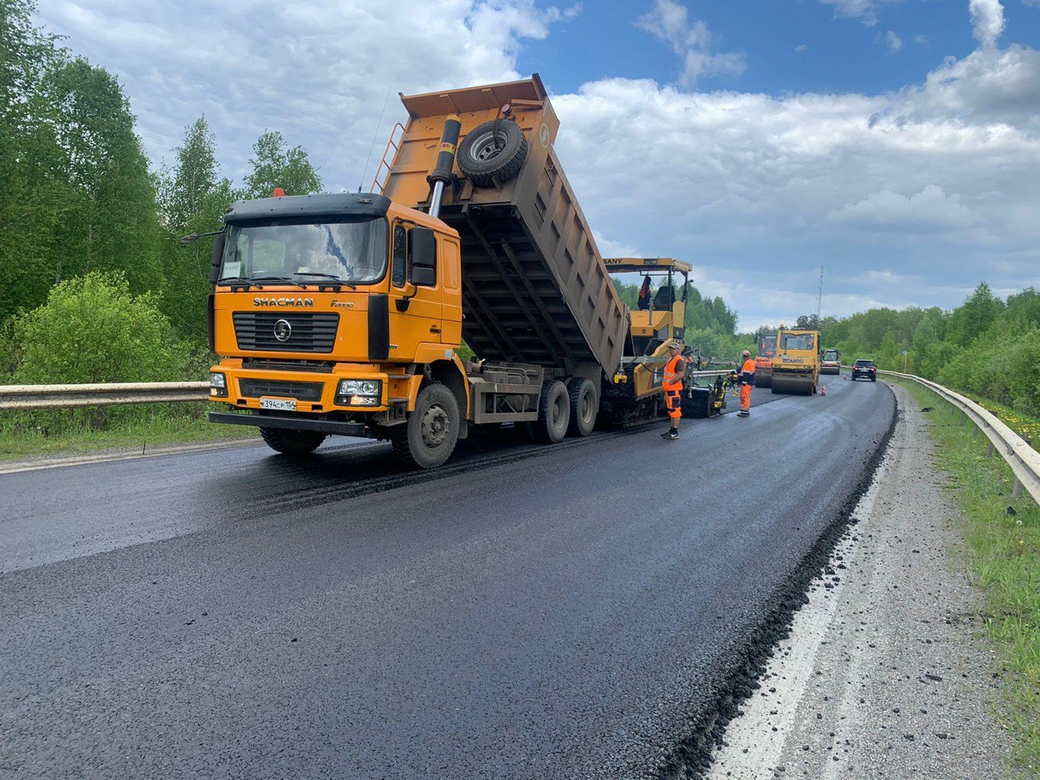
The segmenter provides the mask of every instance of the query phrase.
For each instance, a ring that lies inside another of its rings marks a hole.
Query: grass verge
[[[0,461],[18,460],[44,456],[72,456],[110,451],[138,450],[143,451],[160,446],[258,438],[257,432],[253,429],[211,423],[206,420],[206,412],[210,410],[210,403],[180,404],[175,412],[171,414],[168,407],[120,421],[107,429],[97,430],[85,423],[54,427],[49,431],[30,430],[13,426],[0,427]]]
[[[985,632],[995,642],[1006,670],[1003,682],[1003,704],[1000,717],[1014,738],[1011,770],[1016,777],[1040,777],[1040,509],[1026,492],[1018,498],[1011,497],[1014,480],[1011,470],[999,455],[987,456],[988,440],[963,414],[929,390],[914,382],[885,378],[906,388],[923,407],[932,407],[927,416],[939,466],[951,476],[951,491],[964,512],[969,568],[974,582],[985,592]]]

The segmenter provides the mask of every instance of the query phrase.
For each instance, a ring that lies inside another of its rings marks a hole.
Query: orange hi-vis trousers
[[[749,411],[751,402],[752,389],[752,385],[748,384],[745,384],[740,386],[740,398],[741,410],[745,411]]]
[[[668,416],[674,420],[680,419],[682,414],[681,407],[681,401],[682,385],[680,384],[678,389],[670,389],[664,390],[665,400],[665,404],[668,411]]]

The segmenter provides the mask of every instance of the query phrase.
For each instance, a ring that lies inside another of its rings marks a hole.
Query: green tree
[[[160,202],[164,224],[176,232],[186,228],[204,210],[204,200],[216,188],[218,171],[215,153],[215,139],[203,115],[186,129],[183,145],[177,149],[177,166],[171,177],[165,177],[160,190]]]
[[[178,237],[191,233],[208,233],[220,228],[222,212],[237,197],[228,178],[220,178],[215,155],[215,139],[203,116],[186,129],[184,141],[177,151],[176,169],[161,176],[159,188],[164,234],[161,248],[163,275],[161,307],[179,331],[198,345],[205,344],[207,327],[206,302],[210,291],[209,276],[212,240],[199,240],[185,247],[177,243]]]
[[[1008,324],[1015,328],[1022,330],[1040,326],[1040,292],[1032,288],[1028,288],[1020,293],[1009,296],[1006,302],[1006,320]]]
[[[134,118],[118,81],[103,68],[91,66],[86,60],[79,58],[59,65],[45,76],[43,88],[54,113],[53,128],[61,153],[58,170],[70,187],[62,205],[61,228],[57,231],[52,260],[54,281],[96,270],[124,272],[133,290],[157,289],[161,274],[155,249],[158,227],[155,193],[143,151],[134,130]]]
[[[42,88],[44,75],[64,60],[65,52],[57,46],[58,37],[35,28],[31,21],[37,5],[31,0],[0,0],[0,183],[0,300],[0,320],[12,314],[21,306],[41,302],[54,278],[48,274],[54,232],[61,223],[62,194],[69,188],[55,169],[60,152],[51,128],[55,113],[45,99]]]
[[[307,154],[300,146],[288,147],[284,137],[278,131],[267,131],[259,137],[253,148],[253,157],[250,161],[254,169],[245,179],[246,195],[251,198],[270,197],[274,188],[281,187],[287,195],[298,195],[319,192],[322,186],[320,177],[310,163]]]
[[[973,293],[962,306],[957,308],[953,313],[950,323],[950,339],[955,343],[961,346],[967,345],[989,328],[1003,307],[1002,302],[993,295],[988,284],[983,282],[978,285]]]
[[[820,326],[820,321],[816,314],[812,314],[808,315],[802,315],[797,318],[795,328],[797,329],[814,330],[818,330]]]

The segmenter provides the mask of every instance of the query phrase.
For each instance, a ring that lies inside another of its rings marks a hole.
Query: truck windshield
[[[806,351],[813,350],[815,338],[813,334],[787,334],[785,333],[782,338],[782,349],[785,351]]]
[[[761,356],[771,357],[775,355],[776,341],[776,335],[768,335],[759,337],[758,350],[758,354]]]
[[[229,226],[220,274],[220,278],[261,279],[268,281],[283,279],[296,283],[331,279],[350,284],[371,284],[383,278],[387,262],[387,227],[384,218],[318,223],[287,220]]]
[[[838,361],[839,359],[838,352],[835,350],[826,350],[823,356],[823,360],[830,361]]]

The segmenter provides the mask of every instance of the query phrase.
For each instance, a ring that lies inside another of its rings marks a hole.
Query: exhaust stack
[[[435,166],[433,170],[426,180],[433,185],[428,213],[434,217],[438,217],[445,184],[451,181],[454,161],[461,127],[461,121],[457,115],[450,115],[445,122]]]

